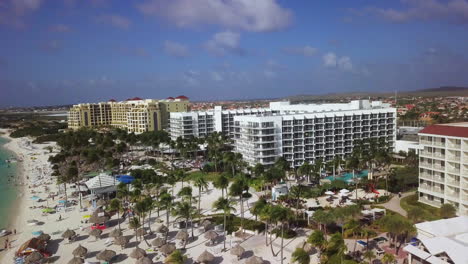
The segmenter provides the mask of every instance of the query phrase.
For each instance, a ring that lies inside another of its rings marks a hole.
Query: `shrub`
[[[283,238],[288,239],[296,237],[297,233],[297,232],[291,229],[284,229]],[[277,238],[278,237],[281,237],[281,228],[276,228],[272,230],[272,234],[275,234]]]

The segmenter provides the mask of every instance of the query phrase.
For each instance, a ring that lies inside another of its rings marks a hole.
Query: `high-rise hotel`
[[[68,127],[71,129],[77,129],[83,127],[103,127],[108,126],[120,128],[129,131],[127,132],[142,133],[148,131],[162,130],[167,128],[170,115],[171,112],[184,112],[188,111],[189,105],[188,97],[180,96],[175,98],[171,97],[163,100],[143,99],[137,97],[118,102],[114,100],[110,100],[107,102],[78,104],[70,108],[68,115]]]
[[[293,166],[298,167],[306,161],[312,163],[319,158],[326,161],[333,159],[337,155],[344,156],[350,154],[356,141],[370,138],[381,139],[388,143],[389,147],[393,148],[396,138],[396,109],[387,104],[378,101],[356,100],[349,103],[327,104],[292,104],[288,102],[271,102],[269,108],[259,109],[222,110],[218,108],[212,111],[202,112],[172,113],[170,123],[171,138],[194,136],[205,136],[215,131],[227,133],[234,141],[234,151],[241,153],[245,161],[252,165],[259,163],[266,165],[271,165],[280,157],[284,157]]]
[[[419,143],[424,149],[420,151],[419,170],[419,201],[423,203],[438,207],[445,203],[450,203],[456,208],[459,215],[468,215],[468,122],[461,123],[443,124],[428,126],[419,132]]]

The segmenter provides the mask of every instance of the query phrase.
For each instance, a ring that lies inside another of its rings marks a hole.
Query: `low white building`
[[[288,193],[288,188],[286,184],[281,184],[274,186],[272,189],[272,200],[275,201],[281,196],[283,195],[287,195]]]
[[[107,175],[107,174],[102,173],[98,175],[85,182],[85,184],[91,192],[93,194],[102,194],[114,192],[117,190],[117,186],[119,183],[119,181],[115,179],[115,177]]]
[[[464,264],[468,263],[468,216],[461,216],[453,218],[427,222],[416,224],[418,242],[413,242],[407,245],[404,249],[408,253],[408,264],[430,264],[447,263]]]
[[[420,143],[416,141],[402,140],[396,140],[395,145],[395,152],[398,153],[401,151],[408,153],[411,150],[415,151],[416,155],[420,153],[418,152],[424,148],[418,144]]]

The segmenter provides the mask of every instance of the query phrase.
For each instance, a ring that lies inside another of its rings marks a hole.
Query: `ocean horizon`
[[[16,157],[14,153],[5,148],[4,145],[9,141],[5,138],[0,136],[0,217],[0,229],[6,228],[9,223],[7,222],[10,218],[10,211],[16,198],[17,193],[17,189],[13,183],[16,178],[17,168],[17,162],[7,163],[6,160],[11,158]]]

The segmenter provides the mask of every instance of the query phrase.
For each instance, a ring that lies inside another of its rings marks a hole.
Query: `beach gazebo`
[[[76,232],[72,230],[68,229],[62,234],[62,238],[66,239],[70,239],[76,235]]]
[[[214,259],[214,255],[209,252],[206,250],[197,258],[197,262],[201,263],[205,263],[206,264],[212,262]]]
[[[73,250],[72,254],[76,257],[80,257],[84,258],[86,255],[88,251],[88,249],[84,247],[80,244],[78,247]]]
[[[26,257],[25,260],[26,263],[34,263],[39,261],[43,259],[45,257],[42,254],[37,251],[36,251],[34,252],[33,252]]]
[[[44,233],[40,235],[36,238],[43,241],[47,241],[46,242],[50,240],[51,238],[51,236],[47,234]]]
[[[153,264],[153,261],[151,259],[147,257],[144,257],[139,259],[134,263],[137,264]]]
[[[119,236],[119,237],[114,238],[114,244],[119,245],[123,248],[121,249],[125,248],[126,244],[128,243],[128,239],[127,238],[123,236]]]
[[[206,240],[207,239],[210,240],[211,244],[213,244],[215,239],[219,236],[218,235],[215,231],[211,230],[207,231],[209,232],[206,232],[204,236]]]
[[[183,229],[181,230],[177,233],[175,238],[179,240],[183,240],[181,241],[186,242],[188,240],[189,236],[188,232],[185,230]]]
[[[164,234],[168,232],[170,230],[164,225],[165,224],[161,225],[156,228],[156,232]]]
[[[73,257],[67,264],[83,264],[84,262],[85,261],[81,258],[77,257]]]
[[[201,224],[203,227],[205,232],[209,230],[209,228],[210,230],[212,226],[212,222],[210,220],[206,219],[204,220],[203,220]]]
[[[164,239],[157,237],[159,238],[156,238],[151,242],[152,246],[160,248],[158,247],[160,247],[164,245],[165,243]]]
[[[100,229],[96,229],[98,228],[91,230],[89,233],[90,236],[94,236],[96,240],[100,237],[103,231]]]
[[[101,173],[96,176],[92,178],[85,182],[85,184],[91,192],[91,194],[97,194],[95,195],[111,193],[116,191],[116,188],[119,183],[115,178],[111,176],[104,173]]]
[[[137,259],[138,259],[142,258],[146,256],[146,251],[142,249],[137,246],[130,254],[129,256],[132,258]]]
[[[169,243],[167,244],[166,244],[161,247],[160,247],[159,251],[163,253],[166,256],[170,255],[170,254],[176,250],[176,248],[174,244]]]
[[[108,250],[106,249],[97,254],[96,259],[108,262],[114,257],[116,256],[116,252],[111,250]]]
[[[239,260],[241,259],[243,254],[244,254],[245,250],[243,247],[237,244],[237,245],[233,247],[230,251],[231,254],[237,256],[238,261]]]
[[[122,231],[120,229],[116,228],[117,229],[112,230],[109,235],[111,237],[117,237],[122,236]]]

